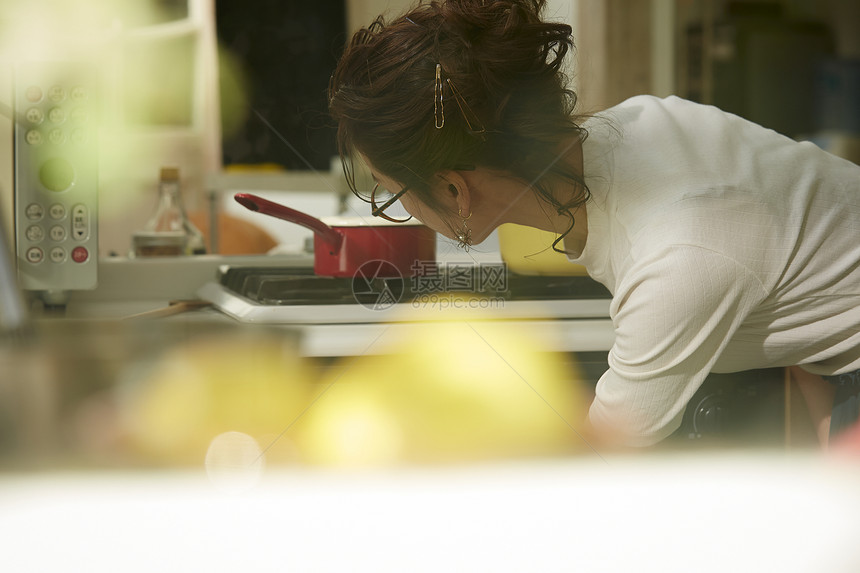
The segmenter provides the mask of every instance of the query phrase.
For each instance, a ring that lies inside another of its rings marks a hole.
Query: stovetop
[[[382,278],[371,267],[351,278],[317,277],[309,267],[225,267],[220,270],[218,280],[204,286],[198,294],[227,314],[241,321],[271,323],[358,323],[396,321],[431,320],[450,317],[452,313],[467,312],[493,318],[607,318],[610,294],[603,286],[587,276],[526,276],[510,273],[504,265],[452,265],[422,270],[411,277]]]

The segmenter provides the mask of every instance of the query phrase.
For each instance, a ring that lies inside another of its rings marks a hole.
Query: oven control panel
[[[21,287],[27,290],[55,292],[94,289],[97,284],[97,191],[98,181],[97,158],[97,99],[95,70],[84,64],[32,62],[16,65],[14,83],[15,124],[14,133],[14,212],[17,261]]]

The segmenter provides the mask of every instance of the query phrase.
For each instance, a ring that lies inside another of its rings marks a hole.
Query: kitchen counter
[[[97,288],[90,291],[72,291],[65,315],[72,318],[119,318],[164,307],[171,301],[197,299],[200,287],[206,283],[215,280],[218,268],[224,265],[287,266],[307,266],[313,264],[313,256],[302,253],[272,255],[242,256],[207,255],[188,257],[167,257],[143,259],[133,259],[122,257],[103,258],[99,260],[99,279]]]
[[[238,256],[207,255],[183,258],[132,259],[117,257],[100,260],[98,289],[73,292],[65,312],[65,318],[81,320],[114,320],[164,309],[173,301],[197,300],[204,285],[215,281],[219,267],[226,265],[263,267],[307,267],[313,264],[312,254],[289,253],[280,255]],[[279,326],[301,332],[300,348],[303,355],[321,357],[384,353],[393,344],[421,326],[421,322],[390,321],[371,324],[284,324]],[[588,312],[584,318],[573,320],[554,320],[549,318],[519,319],[514,323],[527,324],[542,333],[547,351],[572,352],[606,351],[611,347],[614,335],[608,316],[608,301],[595,301],[596,310]],[[200,323],[237,323],[234,319],[211,306],[160,319],[176,325]]]

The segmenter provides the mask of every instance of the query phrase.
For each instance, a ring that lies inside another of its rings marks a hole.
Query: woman
[[[484,240],[500,223],[518,223],[557,233],[553,248],[565,253],[614,293],[610,311],[616,333],[607,371],[600,379],[588,418],[595,429],[632,445],[651,445],[679,427],[685,406],[708,373],[788,366],[818,407],[822,436],[826,436],[832,390],[821,377],[842,375],[845,382],[857,379],[860,357],[860,167],[716,109],[673,98],[636,97],[590,118],[574,116],[575,93],[565,88],[561,62],[572,47],[570,26],[540,20],[544,0],[449,0],[420,5],[387,25],[380,19],[354,35],[332,78],[329,95],[347,179],[357,194],[350,157],[361,156],[377,180],[372,213],[388,218],[384,210],[398,198],[408,213],[467,248]],[[850,383],[836,389],[857,394]]]

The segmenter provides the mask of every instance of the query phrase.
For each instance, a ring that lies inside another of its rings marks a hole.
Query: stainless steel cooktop
[[[221,311],[239,321],[272,324],[338,324],[421,321],[447,319],[456,316],[478,317],[482,319],[606,319],[609,315],[610,294],[603,286],[586,276],[523,276],[509,273],[503,264],[453,266],[425,269],[411,277],[384,278],[374,273],[379,269],[369,268],[351,278],[316,277],[311,268],[221,267],[217,280],[204,285],[198,293],[201,298],[212,303]]]

